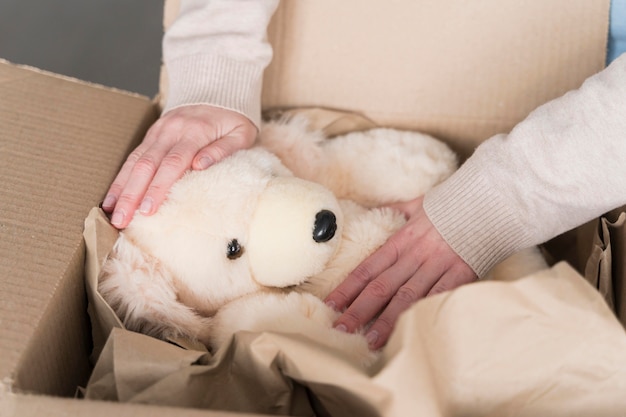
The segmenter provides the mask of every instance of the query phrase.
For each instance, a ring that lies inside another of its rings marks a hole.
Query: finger
[[[155,212],[165,199],[173,184],[191,167],[191,163],[198,150],[198,145],[193,142],[181,142],[169,151],[163,158],[139,206],[140,213],[149,215]]]
[[[379,349],[386,344],[401,314],[426,295],[433,286],[432,280],[424,280],[419,278],[422,274],[421,270],[418,277],[418,273],[411,277],[405,284],[401,286],[391,300],[388,305],[368,330],[366,334],[366,338],[371,349],[375,350]],[[447,273],[440,279],[444,279],[448,273]]]
[[[242,126],[236,130],[231,132],[227,135],[220,138],[211,143],[200,150],[193,159],[192,168],[196,170],[200,170],[205,169],[217,162],[231,155],[237,151],[249,147],[254,141],[256,134],[256,129]]]
[[[134,166],[140,156],[144,153],[147,146],[140,145],[129,155],[116,176],[105,196],[102,206],[105,212],[110,213],[112,212],[124,188],[128,181]]]
[[[425,297],[433,287],[445,274],[439,262],[424,264],[418,273],[417,270],[397,291],[391,299],[380,315],[374,322],[367,332],[366,337],[371,349],[376,350],[383,346],[387,341],[394,328],[397,321],[400,315],[420,299]]]
[[[389,268],[397,261],[399,256],[397,247],[391,238],[377,250],[362,262],[348,275],[344,281],[340,284],[326,297],[325,302],[337,310],[342,311],[355,300],[358,296],[373,279]]]
[[[134,166],[144,153],[147,152],[156,141],[160,127],[160,121],[156,121],[148,130],[143,140],[129,155],[108,190],[102,205],[105,212],[112,213],[132,174]]]
[[[429,291],[427,295],[434,295],[457,288],[462,285],[473,282],[477,280],[477,276],[469,266],[463,263],[455,264],[451,269],[449,273],[445,274],[442,278],[437,281]]]
[[[335,322],[335,326],[350,332],[363,327],[381,312],[388,305],[390,301],[397,297],[398,292],[415,273],[418,267],[412,259],[408,256],[402,258],[388,269],[367,285],[355,300],[343,313]],[[427,289],[425,289],[419,294],[422,296],[426,295]]]
[[[151,147],[136,160],[130,171],[128,182],[125,185],[117,201],[111,217],[111,222],[116,228],[121,229],[126,227],[132,218],[133,215],[158,169],[161,162],[167,153],[168,149],[165,145],[157,143]]]
[[[446,270],[442,270],[442,262],[430,262],[422,268],[398,290],[385,309],[372,325],[365,336],[371,348],[375,350],[380,348],[386,344],[401,314],[423,297],[437,294],[457,288],[462,285],[475,281],[477,278],[469,266],[462,264],[455,264]]]

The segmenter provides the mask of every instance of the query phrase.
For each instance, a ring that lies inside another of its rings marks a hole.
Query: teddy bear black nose
[[[313,240],[319,243],[324,242],[331,240],[334,236],[337,228],[336,217],[332,211],[326,210],[322,210],[316,214],[315,222],[313,232]]]

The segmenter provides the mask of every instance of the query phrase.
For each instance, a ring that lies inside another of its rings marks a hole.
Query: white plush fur
[[[456,170],[456,155],[440,142],[420,133],[378,129],[326,140],[319,132],[309,132],[306,120],[297,118],[288,122],[273,122],[264,126],[256,148],[239,152],[206,170],[190,172],[175,184],[166,201],[153,217],[136,214],[128,228],[122,232],[100,275],[99,290],[128,328],[162,338],[185,337],[196,339],[215,350],[227,342],[234,333],[241,330],[298,333],[342,352],[363,365],[375,359],[362,334],[346,334],[331,328],[337,314],[321,301],[363,260],[405,223],[401,213],[379,206],[417,197]],[[322,210],[334,212],[338,228],[331,240],[318,243],[311,238],[316,214]],[[229,258],[228,249],[235,240],[242,250]]]
[[[449,176],[457,167],[457,158],[454,152],[442,142],[430,136],[421,133],[384,128],[373,129],[363,132],[354,132],[328,140],[319,132],[310,132],[305,118],[296,118],[288,123],[277,121],[266,124],[260,136],[261,145],[279,156],[282,162],[299,177],[320,183],[333,191],[339,198],[350,199],[368,207],[375,207],[419,196]]]

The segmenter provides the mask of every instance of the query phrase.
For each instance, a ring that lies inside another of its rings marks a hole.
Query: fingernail
[[[115,206],[116,200],[115,196],[113,195],[107,195],[104,200],[102,204],[102,208],[106,210],[111,210]]]
[[[123,222],[125,217],[125,213],[121,210],[119,210],[114,212],[111,218],[111,223],[115,226],[121,226]]]
[[[365,337],[368,344],[368,345],[372,346],[373,345],[377,342],[379,338],[379,334],[378,331],[374,330],[368,332]]]
[[[152,210],[153,206],[153,202],[152,198],[148,197],[146,197],[142,202],[140,205],[139,211],[143,214],[150,214]]]
[[[198,165],[200,169],[205,169],[212,165],[213,161],[211,158],[207,157],[203,157],[198,161]]]
[[[336,311],[337,310],[336,305],[334,301],[327,301],[325,304],[332,309]]]
[[[347,333],[347,328],[344,324],[340,324],[336,326],[335,329],[341,332]]]

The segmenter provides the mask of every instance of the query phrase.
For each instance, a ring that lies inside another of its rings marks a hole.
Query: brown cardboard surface
[[[278,108],[323,107],[359,112],[381,125],[424,131],[449,141],[466,155],[483,140],[497,133],[507,132],[537,106],[579,86],[584,79],[603,68],[605,61],[609,0],[565,0],[538,1],[496,0],[465,1],[455,0],[383,1],[344,0],[282,1],[270,25],[269,39],[274,48],[274,59],[265,73],[263,91],[263,108],[267,110]]]
[[[31,392],[55,395],[73,395],[77,385],[85,381],[89,372],[88,354],[91,348],[83,280],[84,246],[82,239],[83,220],[91,207],[98,204],[125,156],[155,118],[154,106],[148,98],[111,90],[0,61],[0,322],[3,330],[0,339],[0,380],[5,391]]]
[[[0,416],[15,416],[54,417],[82,416],[95,417],[112,417],[173,416],[196,417],[236,417],[242,415],[237,413],[213,412],[204,410],[184,409],[161,406],[153,406],[138,404],[124,404],[100,401],[80,401],[71,399],[17,394],[6,397],[4,401],[0,403]],[[254,417],[256,414],[246,414],[246,417]]]

